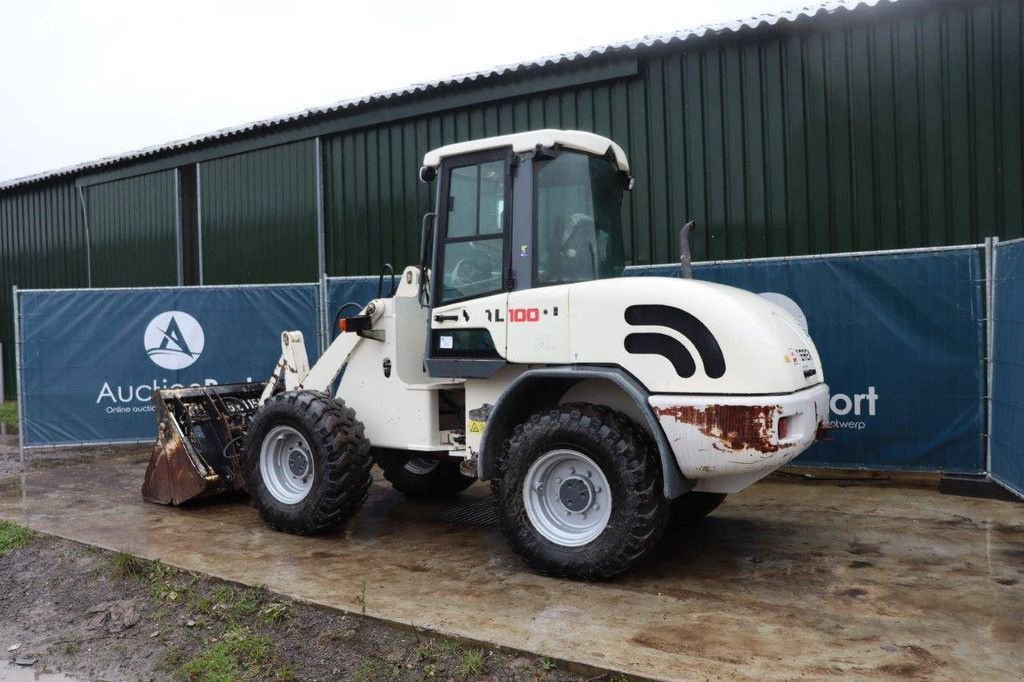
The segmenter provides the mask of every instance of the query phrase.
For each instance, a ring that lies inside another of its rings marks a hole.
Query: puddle
[[[38,663],[33,666],[19,666],[10,661],[0,661],[0,680],[7,682],[30,682],[34,681],[51,682],[82,682],[82,678],[78,678],[55,672],[45,672]]]

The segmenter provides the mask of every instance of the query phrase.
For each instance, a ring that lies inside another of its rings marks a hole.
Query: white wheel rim
[[[426,475],[433,471],[439,464],[439,460],[430,458],[420,457],[413,457],[407,461],[404,468],[411,473],[418,475]]]
[[[612,499],[607,479],[597,464],[582,452],[566,449],[558,449],[544,454],[533,463],[526,475],[522,491],[526,511],[533,528],[546,539],[561,546],[576,547],[590,543],[600,535],[609,523],[612,509]]]
[[[262,481],[272,496],[277,500],[285,504],[295,504],[301,502],[309,493],[312,487],[315,470],[311,450],[304,436],[292,427],[283,425],[273,428],[264,438],[260,453],[260,470]]]

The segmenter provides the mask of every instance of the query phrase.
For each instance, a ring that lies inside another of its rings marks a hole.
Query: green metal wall
[[[897,3],[631,51],[625,51],[432,91],[252,133],[245,145],[277,145],[241,153],[239,137],[169,154],[168,167],[199,162],[200,224],[204,283],[312,281],[318,278],[316,136],[321,136],[324,249],[329,275],[374,274],[385,260],[399,268],[417,259],[420,218],[432,199],[416,175],[423,153],[439,144],[542,127],[580,128],[608,135],[627,149],[638,181],[625,206],[629,260],[639,264],[675,260],[677,229],[691,216],[699,223],[693,246],[699,260],[962,244],[995,234],[1005,239],[1024,236],[1022,109],[1024,0],[902,0]],[[107,168],[101,184],[86,188],[92,235],[93,284],[141,285],[172,282],[176,267],[169,171],[110,183]],[[72,184],[51,182],[46,187],[0,191],[0,270],[5,286],[85,286],[85,228]],[[0,331],[8,349],[12,338],[8,296],[0,294]],[[189,154],[225,153],[212,161]],[[131,177],[135,161],[116,171]],[[160,159],[138,161],[150,171]]]
[[[693,247],[697,260],[755,257],[961,244],[996,235],[1006,238],[1022,236],[1022,23],[1021,0],[997,2],[908,2],[867,12],[814,19],[798,27],[767,28],[653,51],[641,61],[641,76],[484,105],[338,135],[325,140],[328,260],[330,274],[373,274],[386,259],[398,265],[415,262],[420,216],[430,204],[415,175],[423,152],[439,144],[544,127],[577,128],[607,135],[625,147],[639,181],[625,207],[630,261],[639,264],[676,260],[678,228],[691,216],[699,224]]]
[[[13,400],[16,388],[13,302],[12,287],[16,285],[20,288],[52,288],[83,287],[87,285],[87,266],[84,224],[73,182],[64,182],[0,194],[0,340],[3,344],[4,385],[7,397]]]
[[[178,283],[177,265],[176,204],[175,171],[164,171],[88,187],[84,190],[90,242],[92,287],[107,287],[174,285]]]
[[[211,284],[318,281],[316,161],[315,141],[311,140],[228,157],[201,164],[199,171],[199,193],[203,283]]]
[[[441,136],[431,137],[430,126],[426,120],[398,124],[327,138],[323,142],[325,225],[327,267],[329,274],[365,274],[378,272],[383,262],[391,262],[399,272],[404,266],[418,261],[420,218],[430,208],[433,198],[427,195],[432,188],[418,180],[418,171],[422,158],[422,151],[436,145]]]

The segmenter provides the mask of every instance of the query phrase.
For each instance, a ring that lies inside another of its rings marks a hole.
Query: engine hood
[[[653,393],[757,394],[790,393],[825,381],[817,349],[792,314],[766,298],[738,288],[696,280],[655,277],[628,277],[567,285],[571,363],[618,364],[634,375]]]

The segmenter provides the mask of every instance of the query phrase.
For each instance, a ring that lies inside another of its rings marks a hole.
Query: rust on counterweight
[[[781,414],[782,409],[780,405],[758,406],[732,405],[710,405],[705,408],[683,405],[655,408],[655,412],[660,416],[672,418],[679,422],[695,426],[703,434],[714,439],[726,449],[734,451],[751,449],[764,453],[777,452],[782,446],[773,440],[775,419]]]

